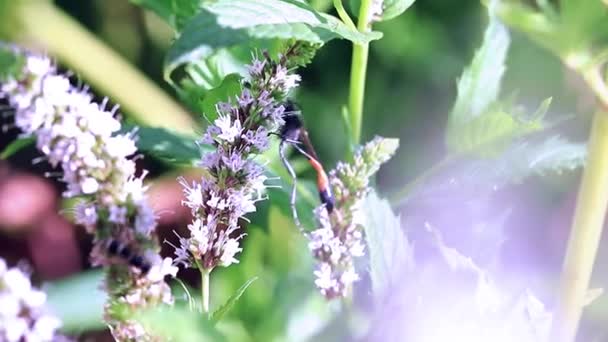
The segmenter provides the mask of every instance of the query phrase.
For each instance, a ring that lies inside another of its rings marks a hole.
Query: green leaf
[[[8,78],[17,76],[21,71],[25,62],[25,58],[23,54],[17,52],[14,47],[4,43],[0,42],[0,81],[8,79]]]
[[[20,150],[30,145],[35,143],[35,137],[22,137],[24,138],[19,138],[13,141],[7,146],[5,148],[0,154],[0,160],[5,160],[12,156]]]
[[[154,335],[164,337],[160,340],[166,341],[170,340],[175,341],[224,341],[227,339],[215,329],[210,322],[203,318],[200,313],[190,311],[186,308],[182,307],[169,307],[164,305],[139,313],[136,318],[144,327],[148,331]]]
[[[239,45],[248,45],[253,43],[257,40],[270,40],[275,39],[304,41],[311,43],[323,43],[336,38],[347,39],[357,43],[361,43],[380,38],[381,34],[377,32],[363,33],[350,29],[338,19],[332,16],[317,12],[306,3],[293,0],[219,0],[206,3],[201,11],[186,24],[180,35],[168,52],[165,64],[165,78],[169,76],[176,67],[190,60],[206,58],[218,49]]]
[[[532,175],[545,175],[553,173],[560,173],[574,170],[584,165],[587,151],[584,143],[571,142],[558,136],[553,136],[540,141],[522,141],[514,143],[497,156],[490,158],[475,159],[461,158],[455,161],[448,177],[442,177],[442,181],[436,181],[421,188],[419,194],[429,194],[433,196],[441,196],[445,193],[453,193],[466,189],[475,189],[483,191],[490,191],[499,189],[509,184],[518,183]]]
[[[370,257],[369,270],[372,286],[373,295],[377,298],[385,294],[385,291],[398,285],[398,281],[402,278],[404,273],[411,269],[414,265],[413,250],[401,227],[400,217],[394,214],[388,201],[378,197],[376,193],[372,191],[366,199],[363,207],[365,208],[365,234]]]
[[[204,152],[211,151],[211,147],[205,145],[199,146],[195,143],[195,138],[169,131],[163,128],[149,127],[145,126],[143,127],[138,127],[137,132],[138,138],[136,142],[138,150],[148,153],[168,163],[175,165],[183,165],[192,166],[195,161],[199,159]],[[130,131],[128,127],[122,130]]]
[[[384,21],[392,19],[398,16],[404,12],[413,4],[415,0],[383,0],[383,11],[381,17],[381,21]]]
[[[165,21],[176,30],[181,30],[186,22],[200,10],[201,4],[201,0],[131,0],[131,2],[150,10],[158,15],[162,19]]]
[[[464,127],[481,116],[487,113],[491,105],[497,100],[500,88],[500,84],[505,68],[505,61],[510,39],[507,29],[494,17],[490,14],[490,21],[484,35],[482,46],[476,53],[471,64],[463,73],[458,83],[458,94],[453,108],[449,116],[446,138],[448,147],[457,150],[457,142]]]
[[[258,279],[258,277],[253,277],[246,282],[228,299],[226,303],[213,312],[210,319],[212,322],[216,322],[220,321],[223,317],[236,303],[246,290],[254,281]]]
[[[77,334],[89,330],[100,330],[106,327],[103,321],[103,308],[106,301],[107,294],[101,290],[100,285],[103,281],[103,272],[98,270],[83,273],[48,284],[44,289],[48,296],[47,302],[52,312],[58,316],[62,322],[62,332]]]
[[[504,108],[500,105],[492,106],[487,112],[480,116],[474,118],[465,125],[459,128],[459,132],[457,138],[453,138],[449,147],[452,153],[464,154],[473,153],[482,157],[496,154],[509,145],[514,139],[530,133],[544,130],[545,126],[542,120],[552,99],[548,99],[543,102],[530,119],[524,118],[521,113],[517,113],[513,105],[508,108]]]
[[[231,74],[226,77],[218,87],[212,89],[204,94],[200,103],[200,110],[211,123],[217,116],[216,105],[221,102],[225,102],[234,101],[235,97],[239,95],[241,91],[241,77],[237,74]]]

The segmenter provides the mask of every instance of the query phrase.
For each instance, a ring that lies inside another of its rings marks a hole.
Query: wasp
[[[144,274],[147,274],[151,268],[151,265],[143,256],[139,255],[132,250],[131,247],[117,239],[112,239],[106,240],[106,249],[109,255],[112,256],[118,257],[126,261],[128,264],[137,268]]]
[[[304,126],[300,110],[294,101],[288,100],[285,104],[285,111],[283,115],[284,123],[280,129],[279,138],[280,136],[279,152],[281,161],[293,180],[293,184],[290,199],[290,204],[295,223],[301,230],[302,228],[298,216],[296,205],[296,194],[297,176],[292,166],[285,155],[286,147],[291,146],[304,156],[305,156],[317,174],[317,188],[320,200],[327,210],[328,214],[331,214],[335,206],[335,200],[330,187],[328,175],[319,159],[311,142],[307,131]]]

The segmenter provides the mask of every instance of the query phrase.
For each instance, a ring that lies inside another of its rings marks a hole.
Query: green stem
[[[202,283],[201,287],[202,301],[202,310],[206,317],[208,317],[209,313],[209,301],[210,295],[209,286],[210,274],[210,270],[204,269],[205,270],[201,270],[201,279]]]
[[[602,230],[608,205],[608,125],[608,90],[601,73],[603,61],[592,61],[588,63],[589,58],[564,58],[566,64],[581,74],[590,88],[595,94],[603,110],[596,112],[592,125],[591,134],[588,145],[588,156],[579,191],[577,203],[562,272],[557,307],[554,317],[551,331],[552,341],[561,342],[571,342],[575,340],[578,327],[588,290],[594,262],[596,257]]]
[[[571,342],[575,340],[577,330],[590,280],[603,226],[606,210],[608,206],[608,112],[597,112],[594,117],[588,149],[587,163],[583,174],[576,208],[562,273],[559,292],[558,303],[553,320],[550,341],[561,342]]]
[[[32,42],[36,45],[42,45],[49,53],[74,69],[88,82],[96,87],[100,92],[108,95],[114,102],[118,103],[137,121],[146,125],[162,127],[191,135],[197,125],[187,112],[170,98],[164,91],[150,81],[123,58],[100,41],[77,22],[47,1],[28,1],[15,1],[15,14],[19,19],[19,27],[12,32],[21,42]]]
[[[362,121],[365,86],[369,48],[369,42],[362,44],[353,44],[349,98],[349,113],[352,130],[351,133],[351,139],[353,144],[357,144],[360,142]],[[361,32],[366,32],[370,30],[370,20],[372,0],[362,0],[359,12],[357,28]]]
[[[338,13],[339,16],[344,23],[351,29],[356,30],[357,28],[346,11],[343,6],[342,0],[333,0],[333,3],[335,8]]]

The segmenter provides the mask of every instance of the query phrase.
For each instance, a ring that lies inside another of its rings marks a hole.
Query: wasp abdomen
[[[110,255],[119,257],[127,261],[129,265],[133,266],[141,270],[144,274],[148,272],[151,268],[151,264],[142,256],[138,255],[132,251],[130,247],[126,245],[115,239],[113,239],[109,242],[107,250]]]

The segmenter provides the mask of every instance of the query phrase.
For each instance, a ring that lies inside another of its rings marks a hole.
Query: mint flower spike
[[[352,163],[339,163],[335,169],[330,171],[329,178],[333,193],[335,197],[335,207],[330,216],[323,205],[316,208],[315,215],[320,227],[308,234],[309,242],[308,246],[317,262],[314,274],[316,278],[315,285],[326,298],[330,299],[347,296],[352,284],[360,279],[355,270],[354,263],[355,258],[364,256],[365,250],[362,239],[364,221],[363,212],[361,207],[365,198],[371,189],[369,185],[369,180],[378,170],[382,164],[392,157],[398,147],[398,139],[391,139],[376,137],[356,152]]]
[[[46,294],[32,286],[28,274],[17,267],[8,268],[4,259],[0,258],[0,341],[14,342],[23,341],[57,341],[64,340],[62,336],[56,334],[57,329],[61,326],[61,322],[58,318],[51,314],[46,306]]]
[[[6,98],[15,111],[15,125],[26,135],[35,137],[37,146],[51,165],[62,169],[62,181],[66,183],[67,190],[63,193],[64,197],[86,195],[92,200],[80,203],[74,208],[76,223],[83,225],[89,233],[94,234],[94,246],[91,255],[92,264],[109,266],[106,288],[111,298],[106,308],[106,321],[110,324],[115,337],[120,340],[144,338],[145,334],[142,327],[115,314],[114,305],[128,306],[132,310],[145,308],[160,303],[172,303],[170,289],[164,281],[164,275],[175,275],[177,268],[171,266],[172,259],[162,261],[158,254],[159,246],[155,235],[156,217],[148,202],[143,179],[146,173],[136,178],[134,160],[126,158],[137,153],[134,138],[134,132],[119,134],[121,126],[116,114],[116,109],[106,110],[106,100],[101,104],[95,103],[91,94],[85,89],[72,86],[66,76],[58,73],[57,69],[48,57],[16,51],[25,55],[21,73],[11,76],[0,85],[0,98]],[[150,270],[146,273],[135,267],[128,267],[124,261],[117,263],[108,253],[108,243],[114,239],[138,253],[137,257],[130,251],[129,264],[141,264],[141,258],[146,258]]]
[[[191,209],[193,222],[188,225],[188,237],[181,237],[175,251],[175,262],[186,267],[195,267],[207,274],[217,266],[227,267],[240,261],[235,257],[241,250],[240,241],[245,234],[238,232],[240,219],[246,220],[245,215],[256,210],[255,203],[267,198],[264,194],[266,177],[263,168],[252,159],[269,149],[269,132],[275,132],[284,123],[283,116],[285,109],[283,103],[290,91],[298,85],[301,76],[292,73],[287,65],[295,49],[290,49],[275,61],[265,52],[262,59],[255,58],[247,68],[248,76],[244,82],[242,92],[231,102],[217,104],[217,118],[211,123],[201,139],[201,143],[214,146],[215,150],[203,155],[198,165],[207,171],[200,181],[188,182],[181,177],[179,181],[183,187],[184,199],[181,203]]]

